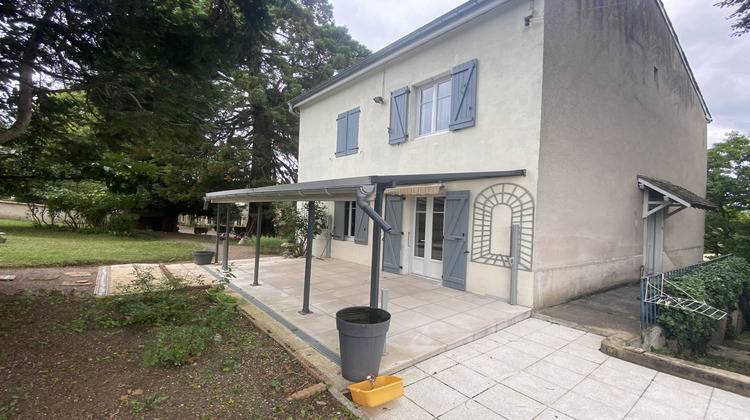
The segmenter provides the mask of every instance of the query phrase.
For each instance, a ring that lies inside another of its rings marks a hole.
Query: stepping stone
[[[92,283],[90,281],[86,281],[82,282],[78,281],[67,281],[60,284],[63,286],[84,286],[89,285]]]
[[[86,277],[92,275],[92,273],[90,272],[66,272],[65,275],[72,277]]]
[[[0,281],[12,281],[16,279],[16,275],[0,275]]]

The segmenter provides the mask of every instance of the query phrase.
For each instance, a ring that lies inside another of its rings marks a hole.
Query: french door
[[[412,273],[435,279],[441,279],[443,267],[443,246],[445,211],[445,197],[429,197],[415,197],[414,224],[414,233],[411,246],[412,250]]]

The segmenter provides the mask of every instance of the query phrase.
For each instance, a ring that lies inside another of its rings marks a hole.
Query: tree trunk
[[[50,3],[42,18],[34,29],[22,56],[19,65],[19,91],[18,108],[15,122],[7,130],[0,132],[0,145],[8,142],[20,136],[27,128],[30,123],[33,109],[33,82],[34,68],[41,42],[42,33],[44,26],[48,24],[59,7],[60,0]]]

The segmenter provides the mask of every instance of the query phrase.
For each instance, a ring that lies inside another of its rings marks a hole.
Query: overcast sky
[[[714,120],[708,127],[709,144],[723,140],[726,132],[733,131],[750,134],[750,34],[739,37],[731,37],[730,22],[726,20],[732,9],[722,9],[712,6],[719,0],[662,0],[679,38]],[[465,2],[465,0],[332,0],[336,24],[348,27],[351,36],[375,52]]]

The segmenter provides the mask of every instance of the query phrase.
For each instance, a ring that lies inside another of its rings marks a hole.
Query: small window
[[[369,228],[369,220],[367,214],[358,207],[355,201],[336,201],[334,207],[333,223],[334,222],[333,238],[337,240],[353,240],[358,244],[367,244]]]
[[[419,92],[419,135],[423,135],[448,129],[450,120],[451,94],[451,80],[449,79],[422,88]]]
[[[345,238],[354,237],[356,232],[355,227],[356,215],[357,209],[356,202],[352,201],[348,201],[344,203],[344,231],[343,233]]]

